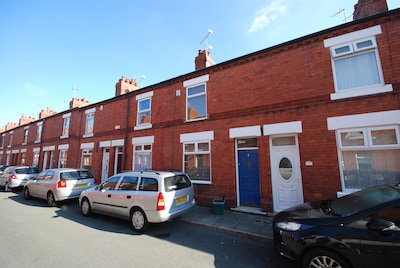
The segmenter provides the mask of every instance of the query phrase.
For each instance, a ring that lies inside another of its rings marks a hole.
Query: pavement
[[[200,226],[204,228],[235,235],[245,238],[262,241],[270,241],[273,239],[272,226],[273,214],[264,214],[239,211],[229,210],[214,210],[214,208],[199,206],[195,206],[194,208],[185,214],[176,219],[186,223]]]

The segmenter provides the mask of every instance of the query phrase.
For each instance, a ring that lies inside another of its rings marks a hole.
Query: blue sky
[[[87,99],[93,103],[115,97],[115,85],[121,77],[134,78],[144,87],[154,84],[194,71],[194,60],[199,49],[205,49],[207,44],[212,46],[211,53],[213,59],[217,64],[309,34],[345,23],[345,14],[347,22],[351,21],[356,0],[249,0],[204,0],[198,1],[160,0],[0,0],[0,90],[2,97],[0,112],[0,127],[4,127],[7,122],[18,122],[21,115],[37,118],[41,110],[48,107],[58,113],[68,109],[70,100],[74,97],[73,87],[77,86],[76,97]],[[389,10],[400,8],[400,0],[387,0]],[[212,29],[206,42],[201,42],[208,33]],[[341,8],[345,11],[335,15]]]

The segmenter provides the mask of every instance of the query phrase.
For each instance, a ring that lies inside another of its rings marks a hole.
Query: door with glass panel
[[[296,136],[279,136],[277,137],[271,137],[270,141],[271,151],[271,168],[273,200],[274,211],[278,212],[284,209],[303,203],[303,193],[301,172],[300,165],[299,153]]]

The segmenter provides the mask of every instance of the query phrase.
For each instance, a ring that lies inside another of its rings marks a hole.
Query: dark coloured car
[[[385,267],[399,267],[400,263],[400,183],[394,186],[385,185],[368,188],[339,198],[318,202],[307,203],[290,208],[280,212],[274,217],[273,224],[275,250],[280,254],[291,259],[298,261],[302,267],[339,267],[346,268],[351,267],[355,268],[362,267],[368,268]]]

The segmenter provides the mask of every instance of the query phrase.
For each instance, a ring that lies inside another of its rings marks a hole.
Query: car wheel
[[[302,267],[305,268],[323,267],[328,268],[349,268],[351,267],[345,259],[345,258],[338,254],[332,251],[322,249],[318,249],[316,250],[312,250],[306,253],[304,256],[302,263]]]
[[[88,199],[86,198],[85,197],[82,201],[81,206],[81,212],[83,216],[90,216],[91,214],[91,207]]]
[[[48,192],[47,195],[47,204],[49,207],[53,207],[57,205],[56,204],[53,193],[52,192]]]
[[[31,196],[30,195],[28,187],[25,187],[23,191],[23,195],[25,200],[31,199],[30,198]]]
[[[136,232],[140,232],[141,233],[147,230],[149,226],[149,224],[147,220],[147,218],[143,210],[137,208],[133,210],[131,214],[131,222],[133,227]]]

